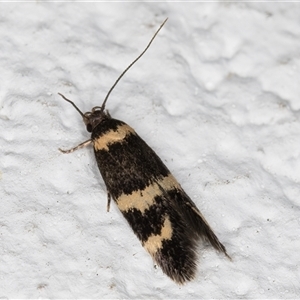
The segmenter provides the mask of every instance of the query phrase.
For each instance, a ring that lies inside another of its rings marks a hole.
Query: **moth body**
[[[60,150],[64,153],[70,153],[89,144],[93,145],[97,164],[107,189],[108,199],[108,210],[111,197],[115,202],[143,246],[161,268],[163,272],[176,282],[181,284],[195,277],[197,258],[197,245],[200,239],[206,240],[217,250],[222,252],[229,257],[224,246],[220,242],[194,203],[185,192],[156,153],[146,144],[130,126],[119,120],[113,119],[105,109],[105,104],[112,90],[127,71],[146,51],[159,31],[167,20],[165,20],[156,32],[145,49],[122,73],[109,91],[102,105],[94,107],[91,112],[82,113],[74,103],[61,94],[64,100],[72,104],[82,117],[88,131],[92,138],[69,150]]]
[[[98,167],[107,188],[107,192],[113,199],[143,246],[167,275],[178,283],[182,283],[195,277],[197,257],[197,244],[200,238],[206,239],[218,250],[226,253],[225,247],[219,241],[198,209],[159,157],[130,126],[123,122],[112,118],[103,112],[100,118],[97,109],[95,115],[88,113],[90,122],[85,121],[88,129],[89,124],[93,124],[91,138]],[[96,118],[99,123],[94,122]]]

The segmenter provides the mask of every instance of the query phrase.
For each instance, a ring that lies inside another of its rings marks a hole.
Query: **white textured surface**
[[[300,200],[300,137],[300,77],[300,6],[292,3],[98,3],[45,3],[37,1],[28,4],[0,3],[0,154],[0,298],[170,298],[299,298]],[[197,279],[180,288],[154,267],[150,257],[141,246],[115,205],[106,213],[106,190],[95,164],[92,149],[87,148],[68,155],[60,154],[58,147],[69,148],[89,138],[78,113],[58,96],[57,91],[70,98],[84,111],[101,104],[108,90],[122,71],[143,49],[159,25],[168,16],[168,21],[148,52],[125,76],[111,95],[107,107],[113,116],[130,124],[162,158],[203,213],[233,258],[232,263],[208,247],[201,247]]]

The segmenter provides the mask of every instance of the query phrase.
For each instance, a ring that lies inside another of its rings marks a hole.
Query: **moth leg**
[[[107,201],[108,199],[107,204],[107,211],[108,213],[110,209],[111,197],[111,196],[109,192],[107,192],[107,198],[108,196]]]
[[[59,148],[59,150],[63,153],[70,153],[74,152],[74,151],[87,146],[92,143],[92,140],[90,139],[86,141],[71,149],[67,150],[63,150]]]

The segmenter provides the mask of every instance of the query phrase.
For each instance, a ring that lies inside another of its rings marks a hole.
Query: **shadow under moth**
[[[76,147],[69,150],[59,150],[66,154],[91,144],[93,145],[96,161],[101,174],[106,186],[108,197],[107,210],[109,210],[110,199],[113,199],[145,249],[149,252],[156,264],[160,266],[163,272],[180,285],[194,278],[197,265],[197,244],[201,238],[206,240],[217,250],[224,253],[230,259],[225,248],[214,233],[201,213],[194,203],[182,188],[159,157],[131,127],[122,121],[113,119],[105,109],[105,105],[110,94],[120,79],[128,70],[147,50],[158,33],[168,19],[165,19],[144,50],[121,74],[109,91],[102,105],[94,107],[91,112],[82,113],[74,103],[61,94],[59,94],[62,98],[72,104],[82,117],[88,132],[91,132],[91,138]]]

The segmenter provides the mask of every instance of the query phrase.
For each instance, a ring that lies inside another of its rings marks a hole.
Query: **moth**
[[[59,150],[64,153],[70,153],[78,149],[92,144],[97,164],[107,189],[108,200],[106,209],[109,210],[111,197],[116,204],[145,249],[149,252],[156,264],[160,266],[163,272],[178,284],[182,284],[194,278],[197,265],[197,245],[200,239],[206,240],[217,250],[229,257],[224,246],[218,239],[199,210],[159,157],[131,127],[122,121],[112,118],[105,108],[108,97],[121,78],[128,70],[147,50],[158,33],[167,21],[167,18],[156,32],[142,53],[123,71],[109,91],[102,105],[94,107],[91,112],[82,113],[74,103],[59,93],[62,98],[73,105],[83,118],[87,131],[91,133],[91,138],[76,147],[69,150]]]

